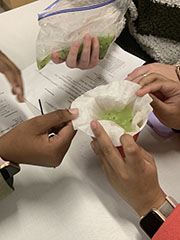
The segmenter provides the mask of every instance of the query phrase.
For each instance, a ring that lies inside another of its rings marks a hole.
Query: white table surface
[[[72,145],[61,166],[55,169],[49,169],[31,166],[22,166],[22,170],[15,178],[15,185],[16,191],[7,198],[0,202],[0,240],[10,240],[14,239],[19,240],[50,240],[124,240],[140,240],[148,238],[141,231],[138,226],[138,217],[134,211],[117,195],[108,182],[95,157],[89,145],[90,139],[85,135],[78,133],[75,138]],[[46,7],[53,0],[40,0],[31,4],[0,14],[0,49],[10,57],[17,65],[21,70],[35,61],[35,42],[38,31],[37,13]],[[161,185],[168,195],[172,195],[178,201],[180,201],[180,187],[179,183],[180,177],[180,137],[176,135],[167,139],[158,136],[147,126],[139,136],[138,143],[155,156],[159,174],[159,178]]]

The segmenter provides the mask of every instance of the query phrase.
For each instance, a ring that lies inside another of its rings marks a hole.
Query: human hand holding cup
[[[152,108],[150,104],[152,100],[150,96],[146,95],[142,97],[137,97],[136,92],[141,86],[137,84],[129,81],[114,81],[114,82],[104,85],[99,86],[87,92],[79,97],[72,103],[71,108],[78,108],[79,114],[77,118],[72,121],[74,130],[80,130],[90,136],[95,137],[90,126],[90,122],[93,120],[97,120],[103,127],[106,132],[110,138],[114,146],[118,147],[119,150],[122,154],[119,138],[124,134],[128,134],[132,136],[136,139],[138,136],[137,134],[143,129],[147,121],[149,113],[152,112]],[[123,121],[128,117],[128,121],[126,121],[129,125],[127,130],[125,126],[123,127],[120,122],[120,119]],[[122,119],[122,114],[124,114],[123,119]]]

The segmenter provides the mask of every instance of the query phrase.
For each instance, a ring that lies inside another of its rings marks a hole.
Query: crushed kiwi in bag
[[[116,110],[105,110],[101,112],[100,116],[100,120],[110,120],[114,122],[123,128],[127,132],[131,132],[132,130],[132,121],[133,119],[132,108],[128,107],[125,107],[124,109],[120,111]]]
[[[98,37],[99,41],[100,49],[99,55],[99,59],[103,59],[105,56],[110,45],[113,41],[115,37],[116,36],[111,36],[107,35],[109,36],[100,36]],[[47,57],[42,60],[38,60],[37,58],[37,63],[38,69],[42,69],[51,59],[51,55],[48,55]],[[64,49],[59,51],[59,58],[63,60],[67,60],[66,59],[69,53],[70,49],[70,47],[68,47]],[[83,46],[83,45],[84,44],[81,44],[79,50],[78,54],[78,58],[79,60],[82,52]],[[91,44],[91,52],[93,47]]]

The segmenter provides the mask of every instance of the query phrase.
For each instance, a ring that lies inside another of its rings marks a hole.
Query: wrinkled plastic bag
[[[93,89],[88,91],[73,101],[70,108],[78,108],[79,114],[77,118],[72,121],[73,126],[75,130],[80,130],[90,136],[95,137],[90,127],[90,122],[93,120],[98,120],[105,130],[111,139],[111,140],[115,146],[120,146],[120,138],[125,132],[133,136],[134,136],[141,131],[144,127],[147,121],[149,113],[152,112],[152,108],[150,104],[152,102],[152,98],[147,94],[142,97],[137,97],[136,92],[141,86],[133,82],[124,80],[126,81],[115,81],[111,83],[104,85],[99,86]],[[132,109],[132,115],[131,130],[127,131],[121,126],[117,124],[112,120],[102,120],[101,116],[103,111],[110,110],[115,110],[120,112],[126,108]]]
[[[82,43],[84,35],[88,33],[92,36],[90,37],[97,36],[100,44],[100,51],[99,58],[103,59],[111,43],[119,36],[121,29],[121,21],[130,4],[131,0],[57,0],[48,7],[41,13],[38,16],[39,23],[40,27],[40,31],[37,39],[36,50],[36,55],[38,68],[41,69],[50,61],[52,52],[58,52],[60,58],[65,60],[69,52],[71,44],[76,41],[81,43],[78,56],[79,58],[83,47]]]

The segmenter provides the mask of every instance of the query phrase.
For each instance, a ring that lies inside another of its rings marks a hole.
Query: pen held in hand
[[[41,100],[39,98],[38,100],[40,108],[41,114],[44,115],[43,108],[42,107]]]
[[[38,100],[40,108],[41,114],[44,115],[44,114],[41,101],[39,98]],[[56,135],[54,132],[52,132],[48,134],[49,139],[50,138]]]

